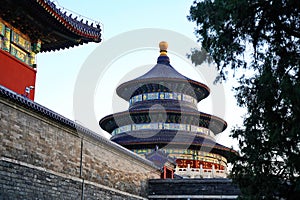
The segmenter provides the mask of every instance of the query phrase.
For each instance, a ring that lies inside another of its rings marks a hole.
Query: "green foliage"
[[[232,177],[240,186],[242,192],[241,199],[272,199],[280,197],[284,199],[292,199],[299,195],[300,187],[300,75],[299,65],[300,61],[300,2],[288,0],[204,0],[197,1],[191,6],[189,20],[196,22],[197,26],[195,32],[204,48],[218,67],[222,79],[227,79],[227,71],[231,69],[245,68],[252,72],[251,76],[244,76],[239,78],[240,86],[235,88],[237,100],[239,105],[247,108],[247,114],[244,119],[243,127],[232,130],[232,137],[239,140],[241,155],[234,159]],[[197,57],[196,53],[192,53],[191,57]],[[196,64],[200,62],[193,60]]]

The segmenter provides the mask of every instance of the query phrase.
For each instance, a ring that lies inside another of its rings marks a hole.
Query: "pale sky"
[[[162,1],[156,0],[149,1],[133,0],[121,1],[123,0],[112,0],[108,1],[100,0],[58,0],[59,5],[81,15],[101,22],[103,26],[102,35],[103,42],[107,41],[123,33],[137,29],[148,28],[164,29],[177,32],[184,35],[194,41],[198,41],[194,34],[195,24],[188,21],[186,16],[189,14],[189,9],[192,4],[193,0],[166,0]],[[74,120],[73,104],[73,95],[76,79],[83,64],[90,54],[103,43],[90,43],[81,46],[54,52],[40,53],[37,57],[37,79],[36,86],[35,101],[60,114],[70,119]],[[115,111],[110,106],[111,97],[118,84],[122,83],[122,78],[127,73],[134,69],[135,65],[142,65],[155,64],[157,56],[159,55],[158,51],[144,50],[139,52],[135,52],[123,56],[118,60],[113,63],[109,76],[99,81],[95,95],[95,116],[98,121],[103,117]],[[222,85],[225,91],[225,111],[224,116],[219,116],[228,122],[228,128],[216,137],[217,142],[229,147],[233,146],[237,150],[237,142],[229,138],[230,130],[235,126],[242,123],[242,110],[236,106],[234,94],[231,90],[234,83],[233,81],[229,81]],[[201,77],[193,76],[193,66],[186,67],[187,63],[178,58],[174,55],[169,55],[173,67],[183,74],[196,80],[202,82]],[[207,99],[207,103],[201,101],[198,106],[200,110],[212,114],[214,107]],[[100,129],[98,130],[91,129],[107,137],[109,136]],[[214,93],[213,86],[208,83],[204,83],[211,87],[211,94]],[[128,104],[124,101],[125,106],[123,110],[127,109]],[[98,57],[106,57],[104,53]],[[112,48],[118,48],[118,46],[113,46]],[[119,46],[123,46],[120,42]]]

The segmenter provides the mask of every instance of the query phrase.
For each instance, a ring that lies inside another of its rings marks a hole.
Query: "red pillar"
[[[163,179],[166,179],[167,177],[167,169],[165,165],[164,168],[164,172]]]

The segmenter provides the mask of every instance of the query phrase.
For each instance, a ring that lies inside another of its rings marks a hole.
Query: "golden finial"
[[[166,55],[167,54],[168,44],[166,41],[161,41],[159,44],[160,51],[161,55]]]
[[[169,44],[165,41],[162,41],[159,43],[159,47],[161,51],[167,51],[168,45]]]

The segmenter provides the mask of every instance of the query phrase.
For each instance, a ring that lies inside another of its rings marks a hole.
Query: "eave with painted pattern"
[[[90,42],[101,42],[101,28],[100,23],[91,24],[93,22],[83,21],[79,21],[80,17],[65,10],[65,12],[54,3],[48,0],[20,0],[16,1],[12,0],[3,0],[0,5],[0,18],[5,21],[18,30],[29,37],[32,43],[38,40],[42,41],[41,52],[52,51],[68,48],[84,44]]]

